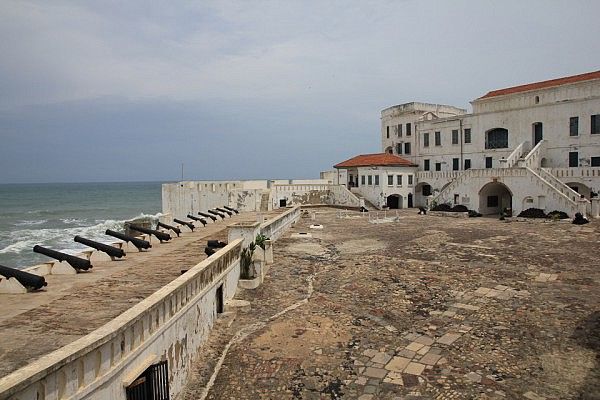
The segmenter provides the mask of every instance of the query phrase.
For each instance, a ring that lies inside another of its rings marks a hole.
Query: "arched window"
[[[508,148],[508,130],[503,128],[496,128],[491,130],[486,133],[486,137],[485,148],[487,149],[491,149]]]

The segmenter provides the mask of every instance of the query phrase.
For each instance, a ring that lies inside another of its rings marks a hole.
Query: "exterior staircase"
[[[528,142],[523,142],[516,147],[508,158],[501,160],[500,168],[478,169],[470,169],[465,171],[452,180],[438,193],[432,199],[429,203],[453,203],[454,193],[471,193],[471,198],[479,197],[473,188],[477,188],[477,191],[487,183],[494,181],[500,182],[517,192],[512,195],[519,200],[533,195],[543,197],[550,211],[555,210],[563,211],[572,216],[579,211],[586,216],[592,208],[589,200],[581,199],[579,194],[553,175],[545,168],[541,167],[541,162],[545,153],[546,143],[543,139],[528,152]],[[518,212],[525,208],[513,201],[513,209]]]

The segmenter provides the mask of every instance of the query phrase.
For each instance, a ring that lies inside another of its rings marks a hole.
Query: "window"
[[[492,157],[485,157],[485,168],[492,168]]]
[[[594,167],[599,167],[600,165],[600,157],[596,156],[597,157],[591,157],[591,166]]]
[[[408,185],[412,185],[413,183],[413,175],[408,175]]]
[[[538,104],[540,100],[539,96],[535,96],[535,100],[534,98],[535,104]]]
[[[578,126],[579,118],[577,117],[571,117],[570,119],[569,126],[570,136],[577,136],[579,135],[578,130]]]
[[[393,175],[388,175],[387,178],[387,182],[388,186],[393,186]]]
[[[466,128],[465,130],[464,128],[464,143],[466,144],[470,144],[471,142],[471,130],[470,128]]]
[[[389,138],[389,126],[387,126],[386,129],[386,133],[388,140]]]
[[[452,130],[452,144],[454,145],[459,144],[459,131],[457,130]]]
[[[397,145],[396,143],[396,153],[398,154],[402,154],[402,143],[398,143]]]
[[[379,175],[376,175],[374,176],[375,180],[375,186],[379,186]]]
[[[397,133],[398,137],[402,137],[402,124],[398,124],[397,127]]]
[[[435,165],[435,171],[441,171],[441,164],[440,162],[436,162]]]
[[[406,136],[411,136],[412,130],[411,131],[412,126],[411,128],[411,123],[407,123],[406,126]]]
[[[435,146],[441,146],[441,133],[440,131],[436,131],[435,134]]]
[[[495,196],[488,196],[487,199],[487,207],[498,207],[499,203],[499,198],[496,194]]]
[[[423,134],[423,146],[425,147],[429,147],[429,133],[427,132]]]
[[[453,158],[453,170],[455,171],[459,170],[459,160],[460,162],[459,158]]]
[[[397,184],[398,186],[402,186],[402,175],[397,175]]]
[[[596,114],[591,116],[591,134],[600,134],[600,114]]]
[[[372,179],[372,175],[368,175],[368,185],[372,185],[373,183]]]
[[[503,128],[496,128],[491,130],[486,133],[486,139],[485,148],[489,149],[508,148],[508,130]]]
[[[578,152],[569,152],[569,167],[579,167]]]
[[[361,178],[361,185],[365,185],[365,175],[362,175]]]
[[[424,169],[425,171],[429,171],[430,169],[430,161],[431,160],[428,159],[424,160]]]
[[[406,142],[405,144],[404,142],[404,154],[410,154],[411,152],[411,144],[410,142]]]
[[[471,160],[469,159],[465,159],[464,162],[464,169],[467,170],[471,168]]]

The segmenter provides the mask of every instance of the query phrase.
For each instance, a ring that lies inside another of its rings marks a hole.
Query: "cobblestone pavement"
[[[316,219],[302,218],[290,233],[275,243],[275,261],[263,286],[255,290],[239,290],[236,298],[251,302],[250,310],[238,308],[225,314],[216,325],[207,344],[201,350],[183,399],[494,399],[600,399],[600,277],[598,258],[600,230],[597,222],[578,227],[567,222],[504,222],[489,218],[460,219],[417,215],[415,210],[401,210],[396,222],[373,224],[351,212],[346,218],[337,218],[338,210],[316,209]],[[311,230],[309,224],[322,223],[324,230]],[[308,231],[312,237],[294,234]]]

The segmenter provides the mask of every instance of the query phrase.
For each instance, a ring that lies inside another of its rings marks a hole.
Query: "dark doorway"
[[[126,389],[126,400],[169,400],[169,381],[168,364],[166,360],[153,365],[148,368],[130,385]]]
[[[224,312],[224,306],[223,289],[223,285],[221,285],[217,287],[216,292],[216,310],[217,314],[220,314]]]
[[[533,146],[537,145],[542,139],[543,141],[543,126],[541,122],[537,122],[532,125],[533,127]]]
[[[397,195],[391,195],[387,197],[387,207],[390,209],[396,209],[400,208],[399,205],[399,196]]]
[[[286,207],[287,201],[286,199],[280,199],[279,202],[279,206],[282,207]]]
[[[410,193],[408,195],[408,208],[412,208],[413,206],[413,195],[414,194]]]

